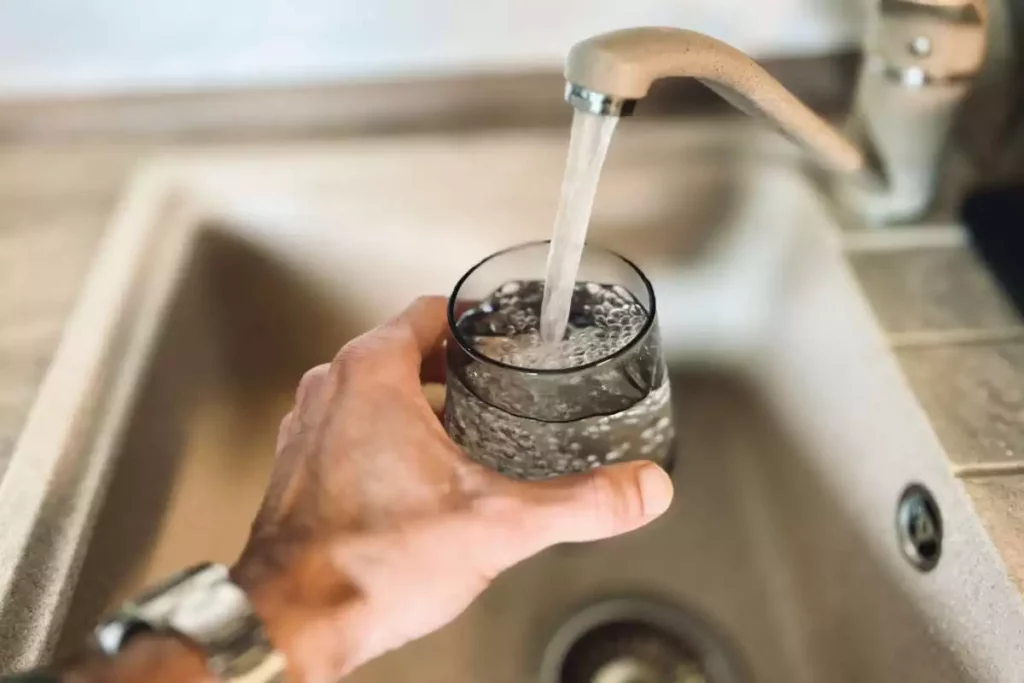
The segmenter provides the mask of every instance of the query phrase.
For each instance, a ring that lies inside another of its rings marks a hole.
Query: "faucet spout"
[[[645,96],[654,80],[671,76],[696,78],[745,113],[768,121],[806,150],[817,163],[834,172],[862,178],[874,187],[885,184],[882,172],[872,156],[812,111],[749,56],[725,43],[698,32],[674,28],[642,27],[614,31],[589,38],[576,44],[570,51],[565,69],[567,82],[566,99],[578,109],[604,115],[627,115],[636,101]]]

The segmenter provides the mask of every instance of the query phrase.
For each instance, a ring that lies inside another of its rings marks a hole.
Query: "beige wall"
[[[75,91],[108,91],[261,84],[444,71],[460,71],[499,68],[521,69],[559,64],[569,44],[595,32],[636,24],[667,24],[702,30],[758,53],[822,52],[855,40],[859,32],[859,0],[363,0],[88,0],[34,0],[0,3],[0,97]]]

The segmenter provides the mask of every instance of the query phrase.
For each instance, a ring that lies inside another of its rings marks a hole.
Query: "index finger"
[[[414,356],[418,364],[438,347],[444,338],[447,328],[447,298],[439,296],[420,296],[397,316],[383,326],[385,327],[408,333],[411,344],[404,350]]]
[[[439,296],[421,296],[398,315],[347,344],[337,355],[335,365],[339,367],[353,363],[367,372],[376,374],[386,369],[396,369],[411,379],[415,377],[424,382],[444,382],[445,374],[444,348],[442,343],[447,334],[447,299]]]
[[[421,367],[425,368],[425,359],[437,356],[447,329],[447,299],[439,296],[421,296],[395,317],[360,337],[356,344],[361,352],[373,360],[366,365],[375,373],[387,367],[399,368],[402,372],[418,378],[421,372]]]
[[[434,383],[445,384],[447,377],[447,355],[445,347],[439,341],[423,358],[421,365],[420,378],[423,383]],[[454,304],[454,317],[456,321],[468,310],[479,304],[478,300],[457,300]],[[442,331],[442,338],[449,335]],[[445,314],[447,319],[447,309]],[[450,339],[448,343],[453,343]]]

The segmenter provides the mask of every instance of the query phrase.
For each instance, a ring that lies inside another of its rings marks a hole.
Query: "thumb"
[[[591,541],[621,534],[643,526],[667,511],[673,496],[672,482],[667,473],[654,463],[643,461],[603,467],[585,473],[535,482],[514,482],[506,480],[505,502],[513,502],[513,515],[502,504],[503,513],[478,521],[489,529],[488,562],[492,570],[500,571],[550,546],[563,542]]]
[[[593,541],[627,532],[645,525],[665,512],[670,506],[673,496],[673,486],[669,475],[659,466],[647,461],[640,461],[599,468],[579,475],[530,483],[531,491],[523,493],[538,501],[533,511],[546,531],[543,535],[547,546],[563,542]]]

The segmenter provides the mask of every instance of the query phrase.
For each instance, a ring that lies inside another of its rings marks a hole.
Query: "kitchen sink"
[[[357,670],[351,682],[513,683],[582,680],[602,657],[635,666],[656,641],[693,667],[692,680],[712,683],[1017,682],[1024,667],[1024,615],[1020,598],[947,464],[941,445],[903,376],[844,256],[858,236],[840,228],[787,142],[747,121],[691,121],[668,124],[624,123],[614,141],[599,193],[590,239],[633,258],[653,278],[675,395],[677,499],[668,513],[649,527],[613,540],[555,547],[508,571],[455,623]],[[549,235],[567,143],[565,130],[357,140],[325,146],[228,149],[157,160],[140,170],[117,213],[0,490],[0,668],[20,666],[76,648],[99,616],[152,581],[201,560],[232,562],[241,549],[271,470],[275,433],[303,370],[328,360],[343,342],[388,318],[421,293],[448,293],[466,268],[500,247]],[[901,499],[909,490],[926,498],[932,545],[906,534]],[[609,675],[600,681],[658,680]]]

